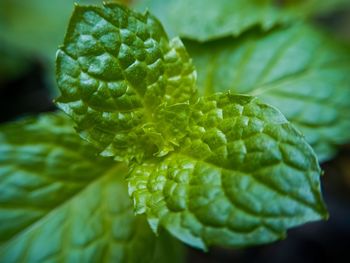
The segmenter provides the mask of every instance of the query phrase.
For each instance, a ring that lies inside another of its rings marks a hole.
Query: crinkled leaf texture
[[[63,45],[58,52],[57,65],[58,83],[63,94],[58,100],[59,106],[73,118],[82,137],[93,143],[103,155],[111,156],[128,161],[132,168],[129,177],[129,192],[133,199],[137,213],[145,213],[152,228],[156,231],[160,225],[187,244],[204,249],[209,245],[240,246],[270,242],[284,236],[287,228],[327,216],[320,193],[319,178],[320,171],[315,154],[302,137],[286,120],[279,111],[248,96],[237,96],[226,93],[198,99],[195,86],[196,74],[186,50],[178,39],[169,41],[159,22],[148,13],[141,15],[118,5],[107,4],[103,7],[77,7],[73,16]]]
[[[139,0],[135,2],[135,7],[141,10],[149,9],[153,13],[161,20],[167,31],[175,35],[189,39],[200,41],[206,41],[229,36],[237,36],[254,27],[258,27],[266,31],[278,25],[284,25],[289,24],[319,13],[324,13],[332,10],[340,6],[349,5],[349,0],[297,0],[287,1],[265,0],[166,0]]]
[[[316,156],[304,139],[283,116],[279,111],[249,96],[232,95],[225,93],[203,98],[190,107],[187,129],[179,148],[163,158],[153,159],[140,164],[134,164],[129,176],[129,192],[133,198],[136,212],[140,214],[145,213],[152,228],[156,231],[160,225],[184,242],[192,246],[204,249],[212,245],[217,245],[233,247],[270,242],[284,237],[286,229],[303,223],[328,217],[320,193],[319,168]]]
[[[157,249],[156,239],[143,217],[135,217],[124,180],[127,170],[123,165],[95,156],[96,149],[82,141],[72,127],[71,121],[61,114],[47,114],[35,119],[31,118],[20,122],[6,125],[0,128],[0,262],[144,262],[151,262]],[[157,251],[157,258],[162,258]],[[169,245],[173,244],[169,238]]]
[[[300,129],[316,152],[321,162],[330,158],[335,154],[338,145],[350,141],[350,73],[350,54],[348,48],[334,42],[330,36],[322,34],[311,27],[300,25],[274,30],[266,34],[254,32],[245,35],[238,39],[225,39],[204,44],[187,41],[186,45],[198,71],[198,85],[201,94],[210,94],[229,90],[236,93],[243,93],[257,96],[265,102],[275,106],[282,111],[286,118]]]
[[[103,156],[113,156],[118,160],[140,159],[145,155],[153,154],[158,150],[160,155],[166,153],[171,147],[166,145],[162,136],[154,130],[153,119],[153,110],[164,102],[170,104],[188,101],[196,94],[195,83],[196,75],[192,64],[184,47],[178,38],[169,41],[160,23],[148,13],[142,14],[137,13],[116,4],[106,4],[103,8],[90,6],[76,7],[67,32],[63,46],[59,49],[57,57],[57,81],[62,94],[57,101],[59,106],[74,119],[81,136],[94,144],[101,151]]]

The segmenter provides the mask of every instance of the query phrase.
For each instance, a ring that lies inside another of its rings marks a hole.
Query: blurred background
[[[100,0],[86,0],[82,1],[64,0],[0,0],[0,122],[4,123],[26,115],[55,110],[53,99],[57,96],[58,92],[55,81],[55,72],[54,65],[56,49],[63,40],[64,33],[74,6],[74,2],[83,3],[100,3]],[[348,251],[350,246],[350,144],[342,148],[336,158],[322,165],[325,173],[322,178],[324,195],[331,216],[329,221],[312,223],[290,230],[287,239],[273,244],[246,249],[228,250],[215,248],[206,253],[189,248],[188,262],[299,262],[350,262],[350,256]],[[324,27],[336,37],[350,42],[350,8],[341,8],[329,14],[316,17],[314,22]]]

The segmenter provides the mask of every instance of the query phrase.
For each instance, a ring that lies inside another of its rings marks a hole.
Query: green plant
[[[321,197],[319,176],[321,172],[316,156],[306,140],[315,145],[327,144],[322,150],[343,142],[349,138],[333,141],[328,138],[338,136],[348,124],[345,115],[350,110],[343,96],[348,96],[343,84],[339,85],[335,111],[346,113],[337,116],[336,131],[325,140],[319,136],[313,142],[309,137],[305,138],[277,109],[252,96],[235,94],[220,76],[228,68],[215,57],[231,55],[234,63],[235,54],[245,53],[246,43],[253,39],[258,51],[274,42],[281,34],[292,35],[303,30],[313,33],[309,28],[298,26],[282,32],[277,29],[264,34],[248,33],[231,47],[230,42],[216,42],[201,44],[188,40],[186,44],[193,55],[199,71],[198,91],[196,80],[197,74],[190,56],[179,38],[169,39],[159,21],[149,13],[141,14],[116,4],[105,4],[104,7],[76,6],[64,42],[57,54],[57,81],[62,95],[55,102],[70,118],[62,113],[51,113],[2,126],[0,137],[0,259],[4,262],[149,262],[182,261],[182,247],[173,237],[189,245],[206,250],[210,246],[238,247],[265,243],[284,238],[288,228],[311,221],[327,218],[327,213]],[[312,80],[300,77],[296,72],[311,68],[322,72],[324,63],[348,66],[347,61],[337,52],[346,52],[330,44],[322,47],[325,55],[315,62],[307,57],[299,64],[286,69],[278,65],[280,79],[289,81],[276,87],[289,87],[295,82],[304,85]],[[273,80],[264,78],[267,68],[273,68],[273,62],[248,71],[263,77],[259,88],[243,75],[234,92],[250,92],[276,84]],[[344,81],[347,77],[342,70],[335,70],[333,81]],[[267,95],[260,98],[274,104],[278,102]],[[324,134],[325,124],[321,133],[317,126],[312,132]],[[296,125],[303,122],[298,118],[291,118]],[[207,58],[208,49],[218,50]],[[281,57],[272,58],[275,64]],[[157,239],[153,232],[160,234]]]

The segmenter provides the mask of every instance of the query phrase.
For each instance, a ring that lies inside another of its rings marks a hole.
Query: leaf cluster
[[[350,62],[348,49],[304,22],[293,22],[301,17],[306,21],[309,15],[324,11],[326,5],[316,5],[314,1],[289,1],[277,6],[274,1],[170,1],[144,0],[136,3],[136,8],[150,7],[151,12],[138,13],[116,3],[107,3],[102,7],[77,5],[71,18],[63,44],[58,48],[56,63],[57,82],[61,95],[55,102],[64,113],[50,113],[1,126],[0,136],[0,261],[9,262],[182,262],[183,249],[176,239],[191,246],[205,250],[212,246],[239,247],[268,243],[285,237],[288,228],[328,217],[320,189],[320,169],[318,161],[332,158],[338,145],[349,141],[349,74]],[[181,36],[169,38],[159,20],[150,13],[158,14],[168,32]]]

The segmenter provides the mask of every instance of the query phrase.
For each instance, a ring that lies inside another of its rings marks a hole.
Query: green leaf
[[[272,31],[266,34],[254,32],[245,35],[238,39],[225,39],[204,44],[187,41],[186,45],[193,59],[198,71],[198,85],[201,94],[210,94],[230,90],[236,93],[250,94],[259,97],[265,102],[275,106],[294,124],[305,134],[307,140],[315,150],[321,162],[330,158],[335,154],[338,145],[350,141],[350,99],[350,54],[348,47],[344,47],[334,42],[331,37],[323,34],[310,27],[300,25]]]
[[[277,7],[271,4],[272,0],[263,1],[257,0],[218,0],[214,1],[210,0],[170,0],[166,1],[160,0],[145,0],[136,2],[136,7],[140,10],[144,10],[148,8],[160,19],[168,32],[185,38],[205,41],[231,35],[237,36],[251,27],[258,26],[266,30],[270,29],[278,23],[287,21],[290,18],[284,14],[280,13]]]
[[[289,1],[263,0],[169,0],[139,0],[135,2],[135,8],[142,10],[148,9],[159,18],[167,31],[172,35],[199,41],[206,41],[229,36],[237,36],[254,27],[260,27],[264,32],[278,25],[283,25],[290,24],[320,13],[322,14],[344,6],[350,6],[348,0],[293,0]]]
[[[0,262],[151,262],[157,249],[155,237],[144,218],[139,216],[135,217],[124,180],[127,170],[123,165],[94,155],[95,149],[89,144],[83,142],[71,127],[72,122],[60,114],[46,114],[37,119],[30,118],[20,122],[1,126],[0,133]]]
[[[155,255],[153,260],[152,263],[165,263],[163,262],[172,263],[182,263],[186,262],[186,246],[181,242],[177,239],[174,238],[171,234],[166,231],[160,231],[160,233],[158,233],[157,240],[157,245]]]
[[[344,6],[349,6],[349,0],[337,0],[333,1],[325,0],[291,0],[287,1],[265,0],[166,0],[139,0],[135,2],[135,7],[140,10],[148,9],[161,20],[166,29],[170,34],[193,40],[201,41],[206,41],[229,36],[237,36],[254,27],[260,27],[264,32],[278,25],[286,25],[309,17],[321,13],[325,13]]]
[[[311,16],[327,14],[334,11],[339,10],[343,8],[350,7],[350,1],[348,0],[331,0],[333,1],[325,0],[282,0],[281,3],[282,7],[290,9],[292,11],[294,11],[296,16]]]
[[[172,104],[188,101],[195,98],[196,91],[195,86],[196,75],[192,64],[184,47],[178,38],[169,41],[160,23],[153,17],[147,13],[141,15],[116,4],[106,4],[103,8],[97,7],[83,7],[77,6],[72,17],[64,43],[58,52],[57,61],[57,74],[58,84],[62,94],[57,101],[59,106],[73,118],[82,137],[93,143],[104,156],[113,156],[118,160],[128,160],[157,152],[156,144],[159,152],[165,151],[164,140],[154,129],[152,112],[162,103]]]
[[[311,221],[328,217],[321,197],[319,177],[320,171],[315,154],[303,138],[283,116],[280,112],[250,96],[219,94],[207,98],[201,98],[195,105],[191,106],[191,114],[188,121],[187,135],[182,139],[181,146],[177,150],[163,158],[152,159],[141,164],[134,164],[129,176],[129,193],[133,198],[136,211],[139,215],[145,213],[151,226],[155,231],[161,226],[188,245],[204,249],[213,245],[236,247],[271,242],[284,237],[287,228]]]

